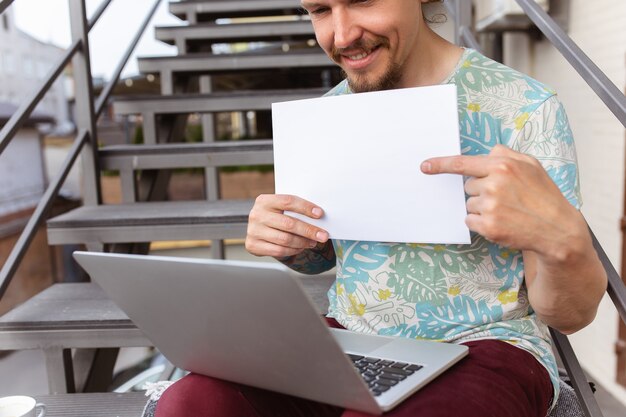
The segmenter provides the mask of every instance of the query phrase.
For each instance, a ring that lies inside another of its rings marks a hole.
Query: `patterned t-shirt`
[[[539,320],[529,304],[524,278],[524,266],[521,252],[492,243],[472,232],[470,245],[442,245],[333,240],[337,261],[337,278],[328,295],[330,300],[329,315],[349,330],[386,335],[460,343],[480,339],[497,339],[510,343],[531,353],[545,366],[551,377],[555,391],[554,399],[558,398],[558,375],[547,326]],[[461,143],[462,154],[468,155],[488,154],[497,143],[536,158],[572,205],[579,208],[581,203],[575,150],[572,135],[563,107],[551,89],[529,77],[492,60],[471,49],[466,49],[454,71],[444,83],[457,85]],[[351,94],[347,82],[343,81],[326,95]]]

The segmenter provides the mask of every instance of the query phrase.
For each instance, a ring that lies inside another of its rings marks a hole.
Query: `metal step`
[[[74,394],[40,395],[35,395],[36,401],[46,404],[46,417],[109,417],[113,416],[122,417],[141,417],[144,408],[148,400],[144,392],[130,392],[128,393],[96,393]]]
[[[212,21],[220,18],[237,17],[266,16],[290,14],[299,15],[303,14],[302,8],[297,0],[192,0],[180,2],[169,2],[169,11],[179,18],[188,21],[191,25],[201,21]]]
[[[96,283],[61,283],[53,285],[25,302],[0,318],[0,350],[67,348],[95,348],[153,346],[152,344],[105,293]],[[327,312],[328,302],[326,293],[334,281],[334,274],[327,273],[316,276],[297,275],[320,313]]]
[[[190,240],[241,238],[246,234],[248,215],[253,205],[253,200],[219,200],[217,201],[191,201],[145,202],[129,204],[89,206],[83,206],[48,221],[48,240],[51,245],[81,243],[90,244]]]
[[[113,302],[109,300],[101,289],[95,283],[66,283],[55,284],[33,297],[0,318],[0,350],[67,348],[85,348],[151,346],[151,344],[143,334]]]
[[[322,96],[329,89],[302,89],[298,90],[266,90],[226,92],[207,94],[193,94],[161,96],[143,96],[116,98],[113,108],[114,113],[123,115],[144,113],[163,114],[203,113],[258,110],[271,110],[271,103],[318,97]]]
[[[74,367],[72,359],[67,356],[70,349],[85,349],[149,346],[153,345],[116,305],[111,301],[96,283],[64,283],[53,285],[0,318],[0,350],[41,349],[45,358],[50,392],[59,393],[74,389],[73,377],[69,383],[67,375]],[[326,293],[334,280],[334,274],[324,274],[315,277],[298,275],[302,283],[321,315],[328,310],[328,304]],[[115,413],[102,415],[132,415],[123,413],[114,407]],[[97,409],[87,415],[99,415]]]
[[[263,140],[252,140],[185,144],[141,145],[120,145],[101,148],[99,153],[101,168],[108,170],[132,170],[205,167],[211,166],[215,167],[247,165],[269,165],[273,163],[273,146],[271,138]]]
[[[303,40],[316,39],[310,20],[297,20],[292,21],[228,24],[205,23],[187,26],[177,26],[155,27],[155,39],[178,47],[179,53],[184,54],[188,50],[209,44],[221,42],[225,43],[281,40],[286,37]]]
[[[179,56],[159,57],[145,57],[137,59],[139,70],[144,73],[155,73],[167,71],[177,73],[207,74],[220,72],[224,73],[236,71],[285,68],[299,68],[308,67],[331,68],[336,66],[325,54],[321,49],[317,48],[285,52],[270,51],[264,52],[263,51],[223,55],[203,54],[191,54]]]

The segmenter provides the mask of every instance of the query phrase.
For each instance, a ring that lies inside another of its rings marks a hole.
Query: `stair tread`
[[[207,201],[197,201],[140,202],[131,204],[103,205],[95,206],[83,206],[49,220],[48,229],[61,228],[86,227],[111,227],[164,225],[184,225],[247,222],[247,218],[253,204],[253,200],[229,200]]]
[[[7,313],[0,318],[0,330],[47,330],[106,327],[111,328],[135,328],[125,313],[120,310],[114,302],[110,300],[99,286],[93,283],[62,283],[54,284]]]
[[[123,417],[141,417],[144,407],[148,400],[143,391],[139,392],[117,393],[108,392],[106,393],[82,393],[66,394],[44,395],[35,395],[36,401],[46,404],[46,417],[81,417],[85,416],[96,417],[108,417],[112,416]]]
[[[117,97],[114,103],[114,113],[119,114],[131,114],[147,112],[152,112],[156,114],[174,114],[202,112],[213,112],[259,110],[270,110],[272,103],[318,97],[322,96],[329,89],[325,88],[313,88],[311,89],[268,90],[224,92],[209,94],[179,94],[168,96],[149,95]]]
[[[264,57],[272,57],[276,56],[285,57],[305,57],[310,56],[314,57],[321,56],[328,58],[320,48],[313,48],[297,49],[285,51],[268,48],[262,48],[227,54],[216,54],[205,52],[200,52],[181,55],[155,56],[146,56],[138,57],[139,62],[146,62],[164,60],[189,61],[197,59],[201,59],[211,61]]]
[[[223,17],[243,16],[259,14],[270,11],[278,11],[287,10],[298,11],[302,9],[298,1],[290,0],[266,0],[262,1],[254,0],[193,0],[181,2],[170,2],[169,7],[170,13],[184,20],[186,13],[194,12],[212,19]]]
[[[328,88],[311,88],[299,89],[295,88],[293,89],[255,90],[245,90],[223,91],[215,92],[207,94],[176,94],[168,95],[146,94],[137,95],[117,96],[114,97],[116,102],[153,100],[174,101],[178,101],[190,99],[198,99],[205,100],[231,98],[269,97],[280,96],[293,96],[308,95],[323,94],[327,92]]]
[[[183,55],[151,57],[138,57],[138,66],[140,71],[145,73],[169,70],[178,72],[225,71],[231,71],[261,69],[305,67],[335,67],[334,63],[318,48],[310,48],[286,52],[272,50],[248,52],[224,55],[218,55],[207,53],[196,53]]]
[[[273,151],[273,141],[270,139],[261,139],[259,140],[225,141],[208,143],[171,143],[156,145],[113,145],[100,148],[99,153],[101,158],[120,156],[155,155],[190,154],[237,152]]]
[[[96,283],[87,283],[60,283],[54,284],[7,313],[0,318],[0,331],[24,331],[100,329],[137,329],[128,317],[105,293]],[[328,304],[326,293],[335,278],[333,273],[327,273],[315,276],[297,275],[305,290],[310,296],[321,313],[326,311]]]
[[[192,168],[212,166],[217,167],[248,165],[269,165],[273,163],[273,145],[271,140],[253,141],[248,140],[233,142],[195,143],[150,145],[118,145],[102,148],[98,154],[102,169],[117,170],[129,170],[182,168],[183,167]]]
[[[265,22],[222,24],[210,23],[200,23],[192,25],[164,26],[159,26],[155,28],[155,36],[158,40],[170,43],[173,43],[178,35],[187,40],[206,40],[214,42],[245,39],[249,41],[261,38],[273,38],[285,36],[314,36],[314,33],[311,22],[307,20],[298,20],[296,21],[287,21]]]

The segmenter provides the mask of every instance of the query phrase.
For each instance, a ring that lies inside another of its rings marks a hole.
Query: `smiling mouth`
[[[354,55],[344,54],[342,56],[352,61],[358,61],[362,60],[366,58],[379,48],[379,46],[376,46],[376,47],[369,51],[365,51]]]
[[[362,61],[363,62],[371,55],[382,47],[389,47],[389,40],[384,37],[377,37],[376,39],[368,40],[360,39],[353,44],[346,48],[333,48],[331,52],[331,57],[336,63],[340,64],[343,59],[354,64]]]

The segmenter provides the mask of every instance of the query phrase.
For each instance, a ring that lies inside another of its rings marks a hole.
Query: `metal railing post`
[[[84,205],[95,205],[101,203],[100,176],[97,155],[98,142],[97,137],[92,77],[91,72],[88,37],[89,25],[86,15],[85,0],[69,0],[71,34],[73,40],[81,39],[82,48],[77,52],[72,62],[75,85],[75,116],[78,129],[84,129],[89,133],[90,143],[86,144],[82,154],[82,173]]]
[[[455,42],[458,45],[465,45],[463,33],[465,30],[469,30],[472,26],[472,2],[467,0],[454,0],[454,7],[455,11],[454,14],[456,19]]]

